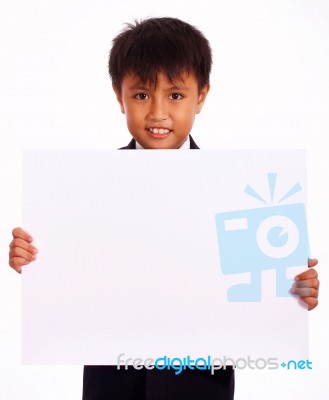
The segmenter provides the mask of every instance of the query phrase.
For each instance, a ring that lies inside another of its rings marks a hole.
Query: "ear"
[[[210,89],[210,85],[208,82],[202,89],[199,95],[196,109],[196,113],[198,114],[200,113],[207,96],[208,93]]]
[[[116,95],[118,103],[120,104],[120,108],[122,113],[125,114],[125,111],[122,99],[122,96],[120,91],[118,87],[114,84],[112,84],[112,87]]]

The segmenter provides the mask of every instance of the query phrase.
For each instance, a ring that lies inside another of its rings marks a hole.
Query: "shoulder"
[[[127,146],[122,147],[117,150],[128,149],[136,149],[136,143],[135,139],[132,139]]]
[[[190,136],[190,149],[200,149],[197,145],[193,139],[191,135]]]

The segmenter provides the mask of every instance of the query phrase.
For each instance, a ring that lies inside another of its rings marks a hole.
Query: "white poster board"
[[[117,364],[119,355],[124,353],[123,358],[193,357],[270,359],[306,359],[308,355],[307,311],[288,291],[289,278],[306,269],[309,251],[304,207],[306,196],[306,153],[302,151],[203,150],[199,151],[155,151],[30,151],[24,152],[23,169],[23,227],[32,234],[39,252],[37,261],[24,268],[22,276],[22,354],[24,363],[41,364]],[[235,286],[252,280],[255,285]]]

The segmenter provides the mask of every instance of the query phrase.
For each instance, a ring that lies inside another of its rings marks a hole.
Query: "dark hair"
[[[156,85],[157,74],[163,72],[172,83],[177,78],[181,79],[184,72],[195,74],[198,84],[199,92],[209,82],[212,60],[211,48],[208,41],[198,29],[185,22],[176,18],[162,17],[160,18],[150,18],[140,21],[134,20],[134,24],[127,23],[125,29],[113,39],[109,59],[109,72],[113,83],[120,91],[122,81],[125,75],[129,73],[137,74],[143,84],[147,82]]]

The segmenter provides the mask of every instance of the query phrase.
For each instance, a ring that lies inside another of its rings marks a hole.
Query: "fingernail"
[[[37,254],[38,252],[38,251],[35,247],[32,251],[33,254]]]

